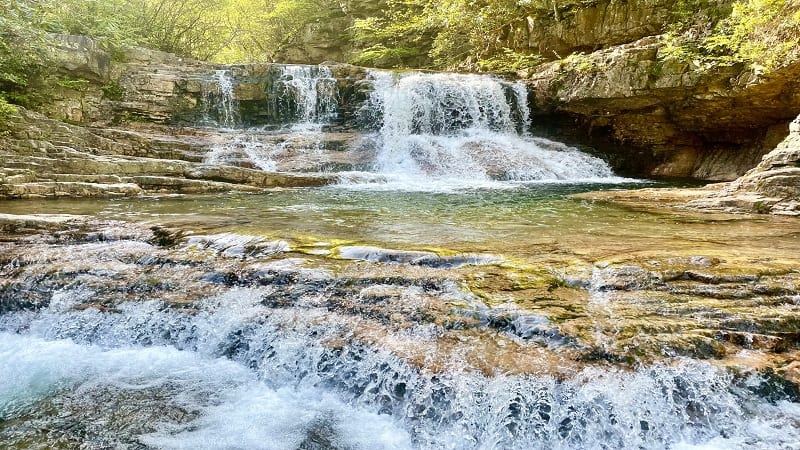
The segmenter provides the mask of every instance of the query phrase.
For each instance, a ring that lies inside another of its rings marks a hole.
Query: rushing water
[[[446,74],[404,74],[399,76],[386,72],[372,72],[374,88],[363,113],[379,131],[378,150],[373,170],[387,177],[389,189],[425,190],[500,185],[504,182],[557,181],[617,181],[605,162],[562,144],[525,135],[530,122],[526,91],[522,83],[511,83],[487,76]]]
[[[539,336],[552,318],[505,305],[516,313],[508,331],[492,332],[528,353],[511,354],[502,366],[480,350],[485,334],[464,332],[450,348],[443,344],[450,331],[420,317],[404,328],[378,327],[374,318],[331,306],[345,302],[355,311],[378,311],[387,316],[435,300],[457,315],[468,309],[486,327],[489,307],[461,285],[462,267],[478,278],[525,264],[565,267],[578,261],[590,268],[586,310],[596,316],[598,345],[615,338],[605,322],[620,321],[598,261],[630,254],[669,256],[728,254],[727,242],[737,242],[735,257],[757,259],[769,254],[789,259],[800,252],[797,225],[788,221],[656,213],[570,200],[566,195],[590,190],[642,186],[615,176],[605,162],[565,145],[528,135],[530,119],[524,85],[487,76],[374,72],[368,77],[372,90],[360,114],[365,127],[352,142],[371,156],[363,169],[342,172],[340,185],[310,189],[281,189],[254,195],[176,196],[108,200],[43,202],[0,202],[0,211],[11,213],[71,213],[179,227],[194,235],[175,252],[189,263],[151,257],[149,244],[127,239],[77,243],[64,252],[93,255],[99,267],[79,270],[79,278],[55,292],[42,309],[4,311],[0,317],[0,444],[10,448],[431,449],[800,448],[800,407],[787,396],[770,394],[770,379],[754,373],[740,373],[686,357],[623,368],[608,364],[502,370],[532,354],[573,350],[574,344],[557,334]],[[293,120],[278,131],[239,128],[234,79],[227,70],[215,72],[210,98],[224,142],[208,149],[207,164],[238,164],[274,172],[289,154],[325,156],[326,129],[339,113],[336,80],[326,67],[286,66],[273,88]],[[202,249],[220,250],[215,257],[248,264],[247,245],[254,239],[266,239],[259,271],[281,275],[276,282],[218,289],[186,308],[172,305],[157,292],[109,306],[94,304],[101,288],[88,282],[91,277],[119,277],[143,264],[175,264],[190,277],[204,264]],[[334,271],[379,271],[364,287]],[[419,282],[402,282],[406,265],[433,275]],[[4,272],[18,274],[37,261],[34,254],[28,262],[10,261]],[[492,370],[476,370],[463,354],[474,354]],[[322,267],[305,267],[302,257],[314,255]]]
[[[5,444],[21,445],[43,433],[55,444],[117,447],[136,444],[161,448],[641,448],[744,448],[755,442],[763,449],[797,442],[800,406],[781,401],[774,403],[759,398],[756,392],[763,381],[756,377],[739,379],[708,364],[686,361],[676,366],[658,365],[633,372],[587,369],[565,382],[549,376],[492,376],[455,372],[433,375],[421,373],[388,353],[352,345],[338,350],[323,343],[338,334],[336,316],[314,309],[295,308],[272,310],[261,303],[268,290],[240,289],[207,300],[199,314],[190,315],[165,309],[158,301],[125,304],[112,316],[93,310],[79,312],[69,309],[89,293],[79,290],[62,292],[49,308],[36,314],[3,316],[0,373],[6,381],[0,393],[0,414],[5,418],[0,435]],[[425,339],[423,331],[396,339]],[[115,428],[97,427],[100,422]]]

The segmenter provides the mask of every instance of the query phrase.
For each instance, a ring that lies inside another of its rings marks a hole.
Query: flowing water
[[[7,448],[441,449],[800,448],[800,405],[767,375],[679,355],[625,364],[570,357],[594,346],[606,352],[625,343],[626,321],[642,318],[625,308],[653,303],[651,298],[624,299],[611,286],[611,262],[621,260],[653,265],[680,258],[699,264],[717,258],[766,264],[765,255],[794,265],[800,250],[800,226],[790,220],[652,212],[572,200],[567,195],[591,190],[636,187],[647,183],[616,177],[605,162],[571,147],[526,134],[530,121],[524,86],[486,76],[374,72],[367,79],[372,91],[359,114],[365,128],[351,143],[370,157],[340,174],[340,184],[323,188],[281,189],[255,194],[142,197],[135,199],[0,202],[2,213],[71,213],[181,228],[189,237],[174,249],[159,249],[144,240],[101,231],[98,238],[41,237],[29,242],[31,255],[9,260],[0,274],[20,276],[38,265],[65,264],[33,277],[42,291],[53,272],[75,279],[52,290],[40,307],[0,309],[0,445]],[[210,146],[206,162],[277,170],[289,153],[325,157],[327,128],[337,114],[336,80],[325,67],[287,66],[276,88],[294,120],[278,129],[238,127],[233,78],[225,71],[217,71],[214,104],[225,145]],[[197,278],[204,293],[187,304],[169,300],[154,286],[175,284],[173,291],[191,291]],[[557,282],[543,287],[508,287],[495,280],[537,275]],[[136,285],[113,284],[145,269],[149,278]],[[662,295],[658,312],[690,300]],[[529,295],[568,295],[558,303]],[[235,283],[221,275],[224,267],[236,274]],[[800,299],[780,307],[795,312]]]

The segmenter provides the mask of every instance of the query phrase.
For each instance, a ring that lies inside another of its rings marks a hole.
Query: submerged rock
[[[456,268],[468,265],[485,265],[502,263],[503,259],[490,255],[472,255],[468,254],[449,256],[445,256],[432,252],[394,250],[375,247],[361,246],[342,246],[337,248],[338,254],[340,258],[376,262],[383,262],[414,265],[436,268]]]

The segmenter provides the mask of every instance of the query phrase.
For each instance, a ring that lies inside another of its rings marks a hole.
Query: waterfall
[[[525,84],[521,82],[512,83],[492,76],[479,75],[410,73],[406,74],[374,71],[370,73],[373,90],[361,113],[362,118],[379,134],[379,148],[373,169],[395,181],[388,184],[410,189],[440,189],[444,187],[467,187],[498,186],[508,182],[612,182],[619,181],[605,162],[566,145],[545,139],[528,136],[530,117]]]
[[[234,81],[229,70],[216,70],[211,78],[203,81],[202,86],[202,94],[203,116],[201,123],[205,125],[209,124],[213,126],[229,129],[235,128],[239,122],[239,106],[237,101],[234,96]]]
[[[287,110],[288,115],[294,119],[296,129],[318,129],[336,117],[338,108],[337,91],[337,81],[328,67],[322,66],[292,65],[281,66],[281,75],[277,83],[282,91],[278,93]]]
[[[224,129],[237,129],[237,136],[211,148],[206,159],[209,164],[236,164],[273,171],[296,167],[327,167],[368,168],[369,172],[340,172],[341,186],[358,189],[445,190],[476,188],[508,188],[524,183],[573,183],[590,182],[613,183],[629,181],[615,176],[606,162],[570,146],[530,135],[531,120],[526,85],[521,81],[513,82],[489,75],[433,73],[397,73],[386,71],[368,71],[365,79],[337,79],[330,67],[305,65],[276,65],[268,71],[268,78],[255,82],[249,74],[247,92],[261,84],[265,90],[263,97],[239,101],[234,96],[236,79],[229,70],[217,70],[204,98],[213,123]],[[338,132],[337,126],[350,119],[349,111],[356,111],[357,120],[345,123],[344,130],[359,136],[348,140],[346,152],[326,151],[326,143]],[[266,129],[241,128],[243,124],[253,127],[264,126],[279,138],[265,141],[256,135]],[[319,163],[295,165],[282,162],[304,155]]]
[[[234,84],[229,72],[226,70],[217,70],[215,74],[219,95],[219,108],[221,112],[221,125],[226,128],[233,128],[237,122],[238,109],[234,97],[233,92]]]

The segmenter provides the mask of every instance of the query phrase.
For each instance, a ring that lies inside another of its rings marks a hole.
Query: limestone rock
[[[689,202],[687,206],[701,209],[739,211],[788,215],[800,215],[800,115],[790,124],[790,135],[772,151],[763,157],[762,162],[743,176],[712,195]]]
[[[600,143],[608,147],[612,164],[623,171],[656,176],[691,177],[721,181],[731,181],[756,165],[761,157],[786,137],[785,123],[800,112],[800,96],[793,87],[800,74],[800,62],[788,62],[782,68],[763,76],[744,66],[724,67],[704,72],[688,64],[661,60],[658,55],[664,45],[660,36],[649,36],[633,42],[611,47],[586,55],[576,54],[562,60],[542,65],[533,73],[524,73],[534,94],[536,115],[561,117],[574,128],[576,123],[596,134],[609,136]]]

